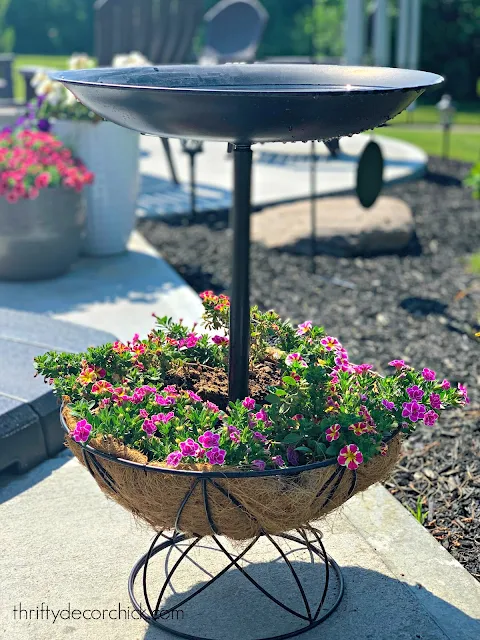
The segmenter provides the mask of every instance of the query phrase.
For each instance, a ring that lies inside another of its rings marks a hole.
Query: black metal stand
[[[252,150],[250,144],[242,145],[237,144],[233,146],[234,170],[234,198],[231,219],[231,225],[233,233],[232,262],[232,275],[230,297],[230,335],[229,358],[229,399],[233,401],[248,396],[250,331],[250,301],[249,297],[250,253],[251,176],[252,168]]]
[[[344,584],[340,568],[332,558],[327,554],[319,532],[313,528],[297,530],[298,536],[283,534],[276,536],[263,533],[253,539],[238,553],[230,552],[223,541],[213,534],[210,538],[215,545],[214,549],[224,555],[229,562],[214,576],[189,556],[190,552],[204,539],[199,536],[190,537],[176,532],[171,538],[161,532],[156,535],[147,553],[135,564],[130,575],[128,587],[131,600],[135,609],[146,622],[172,634],[190,640],[213,640],[202,636],[189,634],[168,626],[164,621],[180,610],[189,602],[201,594],[231,569],[235,568],[266,598],[273,602],[293,618],[300,620],[300,626],[296,629],[283,634],[255,640],[285,640],[302,634],[316,627],[332,614],[338,606],[343,596]],[[261,539],[266,539],[277,551],[287,574],[292,576],[298,589],[303,606],[298,610],[286,604],[265,588],[248,572],[241,562],[257,543]],[[311,563],[315,565],[315,556],[324,566],[320,572],[323,584],[318,583],[318,596],[314,604],[310,603],[299,575],[288,556],[293,550],[284,551],[276,538],[296,543],[309,552]],[[210,576],[209,580],[170,607],[162,609],[162,602],[174,575],[181,566],[188,565],[189,570],[191,561],[206,574]],[[151,560],[160,552],[167,551],[183,542],[187,543],[184,548],[176,547],[180,555],[169,570],[165,569],[165,578],[159,591],[155,590],[155,599],[149,592],[148,571]],[[140,572],[142,576],[143,597],[146,608],[138,600],[135,594],[135,584]],[[336,591],[334,600],[327,607],[326,602],[327,596],[333,587]],[[227,640],[228,635],[218,636],[214,640]],[[163,542],[158,542],[162,536],[167,539]],[[228,611],[226,610],[224,619],[228,620]]]
[[[310,201],[311,231],[311,272],[316,273],[316,249],[317,251],[316,230],[317,204],[316,198],[317,184],[317,168],[316,145],[315,141],[311,140],[310,168],[310,183],[311,197]]]

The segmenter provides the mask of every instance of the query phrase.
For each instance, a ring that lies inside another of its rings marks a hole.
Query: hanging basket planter
[[[236,540],[250,539],[263,532],[273,535],[306,526],[342,505],[353,495],[388,477],[399,458],[401,445],[401,434],[395,434],[390,440],[386,455],[378,455],[357,470],[349,470],[334,459],[299,467],[262,471],[247,471],[223,465],[220,472],[210,465],[183,465],[174,469],[147,463],[147,457],[112,438],[97,438],[86,445],[75,442],[70,435],[77,422],[65,405],[62,409],[62,423],[67,432],[66,443],[79,461],[86,466],[104,493],[158,531],[174,529],[190,535],[208,536],[214,533]]]

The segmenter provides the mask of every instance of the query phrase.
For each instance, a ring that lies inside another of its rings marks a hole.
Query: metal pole
[[[250,268],[250,228],[252,153],[251,145],[233,145],[234,171],[234,197],[231,218],[231,226],[233,233],[232,269],[230,300],[229,388],[229,400],[234,401],[248,396],[249,378],[250,318],[249,282]]]
[[[191,216],[192,220],[196,218],[196,200],[195,169],[195,153],[190,153],[190,190],[191,212]]]
[[[316,178],[316,169],[317,165],[316,160],[316,143],[312,139],[311,144],[310,180],[311,198],[310,207],[311,229],[310,249],[311,253],[311,272],[315,274],[316,268],[316,263],[315,259],[316,253],[316,218],[317,208],[316,193],[317,189]]]

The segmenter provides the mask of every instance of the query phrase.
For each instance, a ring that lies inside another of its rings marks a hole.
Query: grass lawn
[[[412,114],[405,111],[398,115],[392,122],[399,124],[404,124],[411,123],[416,125],[425,124],[437,124],[439,120],[438,112],[435,105],[418,105]],[[457,112],[455,116],[454,123],[468,125],[480,125],[480,99],[476,102],[468,103],[461,103],[457,105]]]
[[[17,100],[25,100],[25,87],[23,79],[18,70],[20,67],[27,66],[40,66],[63,69],[66,68],[69,56],[52,56],[30,55],[16,55],[14,63],[14,95]]]
[[[438,130],[425,130],[412,128],[396,127],[383,127],[376,130],[379,135],[400,139],[418,146],[430,155],[441,155],[442,149],[442,132]],[[480,160],[480,130],[477,132],[460,131],[456,132],[454,127],[450,139],[450,151],[449,155],[451,158],[473,163]]]

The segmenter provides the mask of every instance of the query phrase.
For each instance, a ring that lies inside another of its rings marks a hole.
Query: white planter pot
[[[139,134],[109,122],[102,121],[97,123],[59,120],[54,124],[52,132],[73,149],[75,153],[95,175],[94,184],[85,188],[87,210],[86,233],[83,252],[89,255],[103,256],[117,254],[125,251],[127,242],[135,223],[135,213],[139,184]]]

